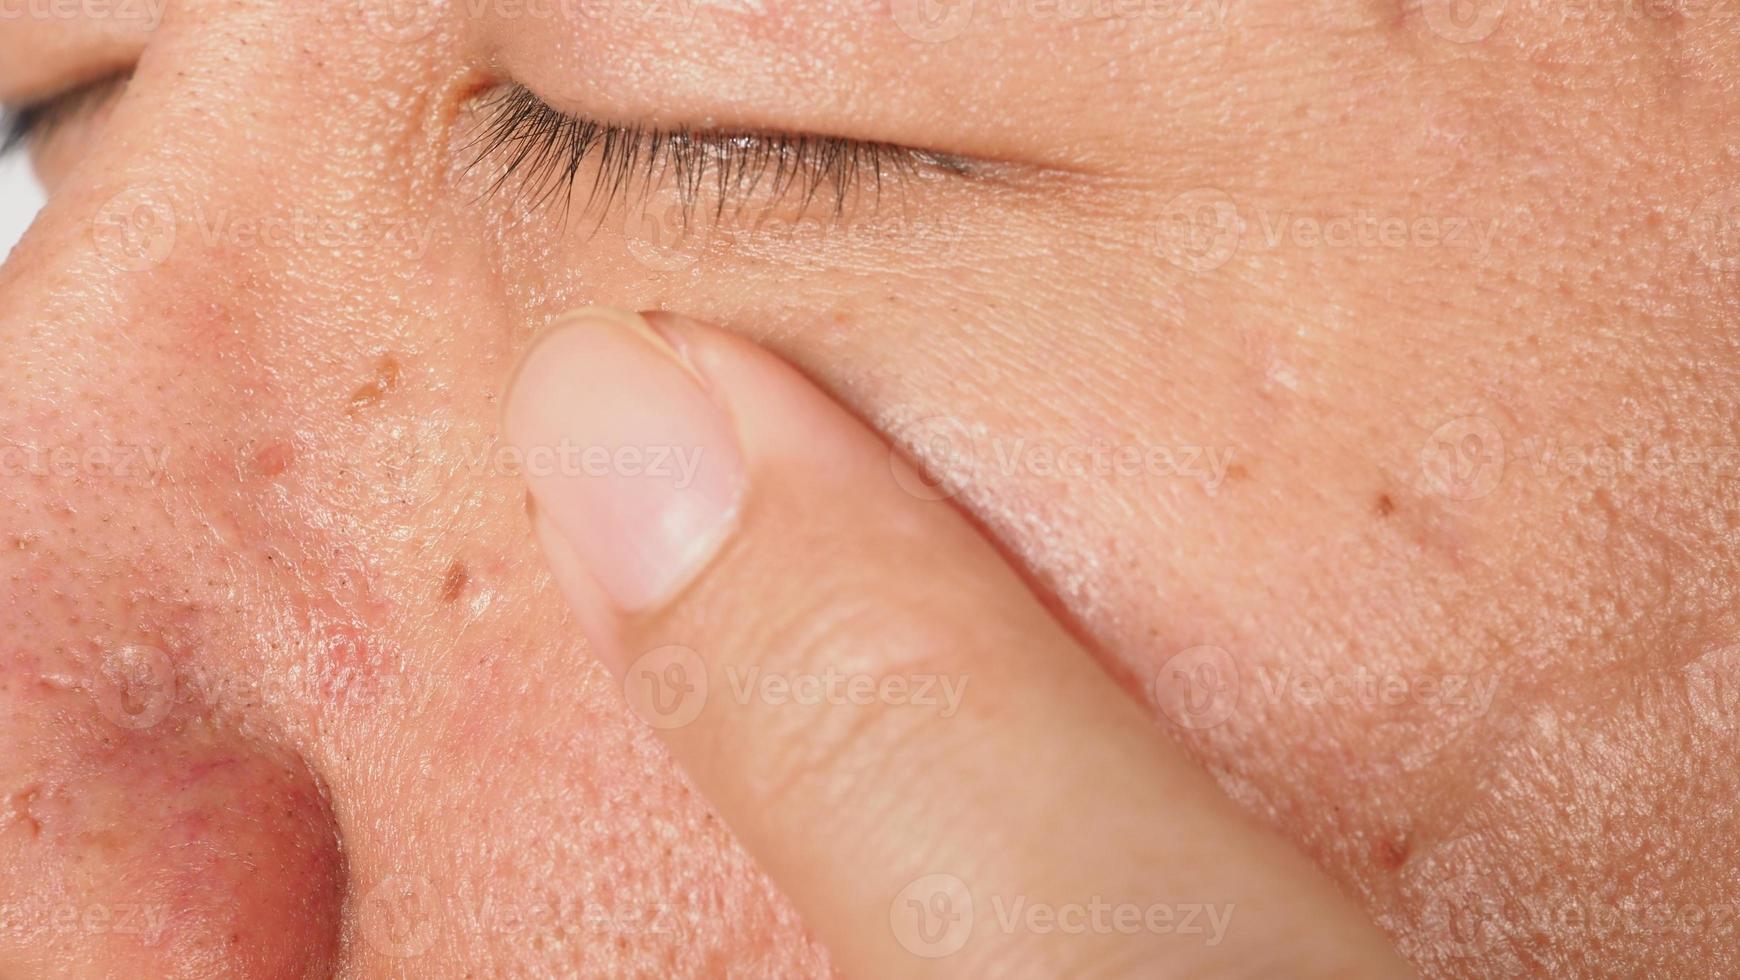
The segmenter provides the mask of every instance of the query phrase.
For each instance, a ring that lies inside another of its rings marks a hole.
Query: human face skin
[[[1061,616],[1230,794],[1318,861],[1428,976],[1697,974],[1733,961],[1734,705],[1733,270],[1729,139],[1737,32],[1717,9],[1512,10],[1489,22],[1447,20],[1445,3],[979,4],[965,20],[923,20],[912,5],[454,4],[438,12],[379,3],[170,1],[120,12],[0,4],[0,98],[15,105],[128,68],[130,83],[36,148],[49,206],[0,272],[0,445],[5,447],[0,683],[0,975],[21,976],[826,975],[826,954],[672,765],[577,636],[528,536],[519,472],[491,454],[500,386],[530,337],[563,311],[585,303],[681,311],[761,340],[930,466]],[[965,174],[931,166],[842,205],[683,209],[666,188],[563,217],[470,166],[479,95],[512,79],[566,111],[617,123],[824,134],[910,145],[968,160]]]

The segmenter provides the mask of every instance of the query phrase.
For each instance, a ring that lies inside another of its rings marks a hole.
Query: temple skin
[[[30,15],[0,19],[0,97],[13,104],[136,63],[125,97],[38,152],[51,202],[0,276],[0,976],[827,976],[827,954],[679,773],[582,642],[529,537],[521,477],[494,443],[501,385],[537,330],[582,303],[680,311],[762,340],[931,467],[1075,633],[1231,795],[1318,861],[1426,975],[1704,975],[1736,960],[1732,890],[1736,487],[1732,94],[1737,28],[1718,8],[1576,16],[1536,4],[1460,29],[1431,3],[1160,5],[1094,18],[1039,4],[987,4],[955,35],[913,27],[910,5],[674,5],[680,25],[626,3],[532,24],[503,5],[452,4],[426,25],[371,2],[169,0],[155,18]],[[821,131],[906,142],[989,162],[971,177],[926,174],[833,216],[778,205],[761,221],[703,214],[693,227],[658,193],[564,223],[467,168],[468,100],[508,76],[600,118]]]

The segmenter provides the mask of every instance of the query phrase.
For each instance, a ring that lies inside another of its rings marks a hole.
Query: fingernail
[[[546,548],[565,547],[572,551],[566,564],[579,564],[621,612],[640,612],[664,604],[702,569],[734,524],[745,483],[745,470],[733,422],[683,357],[639,315],[595,306],[563,319],[534,342],[506,392],[503,419],[506,440],[520,452],[529,488],[542,518],[557,534],[541,536]]]

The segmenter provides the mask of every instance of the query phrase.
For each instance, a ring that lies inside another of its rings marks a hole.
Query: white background
[[[29,224],[42,202],[41,193],[29,171],[26,155],[15,153],[0,162],[0,258],[4,258]]]

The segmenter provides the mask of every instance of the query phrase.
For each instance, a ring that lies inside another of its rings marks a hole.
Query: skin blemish
[[[462,596],[469,581],[469,572],[463,561],[455,559],[448,567],[444,575],[440,590],[440,598],[443,603],[452,603],[456,601]]]
[[[287,471],[294,461],[294,450],[288,443],[275,442],[258,452],[253,460],[256,473],[269,478],[278,476]]]
[[[1374,510],[1377,515],[1381,517],[1387,517],[1393,515],[1396,509],[1396,505],[1392,498],[1387,494],[1379,494],[1374,505]]]
[[[1406,863],[1411,851],[1411,841],[1405,836],[1382,839],[1376,846],[1374,855],[1377,865],[1387,871],[1396,871]]]
[[[378,403],[400,386],[402,379],[402,372],[399,362],[391,354],[381,356],[375,365],[373,377],[357,389],[351,397],[349,411],[353,415]]]
[[[18,823],[23,826],[27,833],[33,838],[41,835],[42,826],[32,809],[41,795],[41,786],[32,786],[15,795],[12,802],[14,815]]]

